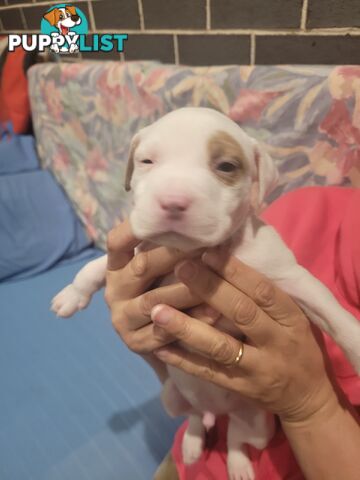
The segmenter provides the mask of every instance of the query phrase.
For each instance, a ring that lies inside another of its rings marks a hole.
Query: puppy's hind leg
[[[240,429],[241,427],[235,419],[230,415],[227,434],[227,445],[228,449],[227,456],[227,465],[229,480],[254,480],[255,476],[251,462],[248,456],[247,448],[244,442],[243,433]]]
[[[202,415],[194,414],[189,415],[189,423],[183,438],[182,444],[182,448],[183,462],[188,465],[195,463],[200,457],[202,453],[204,448],[205,436],[205,428],[202,419]]]
[[[247,448],[245,444],[249,444],[258,449],[264,449],[274,434],[274,417],[266,412],[251,405],[244,404],[244,408],[240,412],[235,412],[229,415],[229,423],[227,435],[228,453],[227,464],[229,480],[253,480],[255,477],[252,465],[248,455]]]
[[[343,350],[358,373],[360,373],[360,324],[355,317],[341,306],[328,288],[301,266],[297,265],[289,273],[285,279],[276,282],[282,289],[298,302],[313,323],[329,334]]]

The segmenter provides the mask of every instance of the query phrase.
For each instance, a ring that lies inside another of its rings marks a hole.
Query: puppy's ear
[[[256,142],[254,148],[254,158],[256,170],[255,177],[253,184],[252,199],[252,203],[257,211],[262,205],[267,195],[274,189],[278,182],[279,178],[279,173],[273,160],[262,145]]]
[[[134,169],[134,157],[136,149],[140,143],[140,139],[138,134],[133,137],[133,138],[130,145],[129,155],[127,165],[125,176],[125,190],[130,192],[131,188],[131,181]]]
[[[54,9],[50,11],[43,15],[43,18],[47,20],[51,25],[55,25],[56,23],[56,9]]]
[[[66,10],[69,11],[70,14],[72,15],[76,15],[76,7],[71,5],[72,6],[66,6]]]

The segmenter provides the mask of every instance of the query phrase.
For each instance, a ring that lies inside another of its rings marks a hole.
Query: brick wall
[[[129,33],[129,38],[125,45],[125,53],[120,55],[122,59],[155,59],[166,62],[196,65],[231,64],[274,64],[287,63],[358,64],[360,59],[360,0],[87,0],[71,2],[80,7],[88,18],[92,33]],[[61,2],[10,0],[0,0],[0,27],[3,33],[38,32],[42,15],[51,5]],[[119,53],[100,54],[84,53],[83,58],[120,58]]]

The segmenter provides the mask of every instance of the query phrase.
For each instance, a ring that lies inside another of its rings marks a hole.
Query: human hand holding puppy
[[[109,261],[105,296],[111,312],[114,327],[131,350],[145,355],[163,381],[166,376],[165,368],[155,361],[152,352],[164,362],[238,393],[254,401],[264,408],[278,415],[303,472],[308,479],[358,478],[360,467],[356,451],[360,441],[360,430],[351,408],[335,391],[327,373],[326,360],[305,315],[291,299],[263,276],[232,257],[223,257],[213,251],[203,255],[202,260],[184,261],[185,253],[158,248],[134,258],[133,251],[138,242],[133,235],[127,221],[112,231],[109,240]],[[236,362],[241,343],[235,338],[176,309],[184,310],[204,301],[231,320],[247,338],[241,362]],[[171,271],[177,263],[176,276],[183,282],[145,292],[157,277]],[[174,340],[180,340],[191,352],[173,344]],[[341,443],[338,437],[334,432],[341,432]]]
[[[108,269],[105,296],[111,312],[114,327],[129,348],[138,354],[149,354],[155,352],[156,357],[189,373],[213,382],[228,389],[236,391],[257,402],[262,407],[290,421],[306,418],[336,397],[326,371],[325,361],[321,350],[316,341],[308,320],[294,301],[263,276],[233,257],[222,257],[213,252],[204,253],[202,260],[185,260],[186,253],[161,247],[134,257],[134,247],[139,243],[132,234],[130,226],[127,221],[111,232],[108,244]],[[181,312],[202,303],[208,304],[233,322],[240,334],[245,334],[247,338],[243,356],[238,364],[234,364],[241,345],[241,341],[210,325],[205,316],[196,318]],[[147,291],[155,279],[172,271],[177,264],[176,275],[181,282]],[[181,341],[191,352],[173,344],[175,340]],[[191,276],[185,275],[189,269],[193,271]]]
[[[155,328],[150,318],[151,308],[161,302],[166,302],[178,308],[184,309],[199,304],[200,300],[182,283],[171,284],[154,290],[147,291],[151,285],[160,277],[173,271],[176,263],[185,258],[186,254],[177,250],[161,247],[134,256],[134,249],[141,242],[133,236],[129,222],[125,220],[121,226],[110,232],[108,240],[108,268],[106,278],[105,298],[111,311],[114,328],[129,348],[136,353],[141,354],[152,366],[163,383],[167,376],[163,362],[157,361],[152,352],[158,348],[174,341],[174,337]]]

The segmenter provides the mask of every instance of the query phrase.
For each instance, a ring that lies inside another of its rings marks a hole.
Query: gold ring
[[[233,366],[238,365],[240,362],[243,356],[244,352],[244,346],[243,342],[240,342],[240,346],[239,351],[233,363]]]

